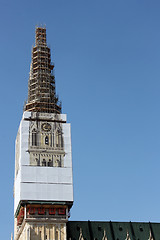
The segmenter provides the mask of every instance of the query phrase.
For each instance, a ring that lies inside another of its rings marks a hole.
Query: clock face
[[[47,131],[47,132],[51,130],[51,125],[49,123],[45,123],[43,124],[42,125],[42,129],[43,131]]]

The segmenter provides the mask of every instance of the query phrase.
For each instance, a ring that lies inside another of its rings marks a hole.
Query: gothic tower
[[[66,240],[66,222],[67,224],[70,209],[73,203],[73,190],[72,167],[71,140],[70,124],[66,122],[66,114],[61,114],[61,105],[55,91],[55,78],[53,73],[54,65],[51,61],[50,50],[46,42],[46,29],[43,27],[36,27],[35,45],[32,50],[32,58],[30,70],[30,74],[28,84],[28,100],[24,107],[23,117],[22,117],[16,139],[15,170],[14,195],[14,240]]]

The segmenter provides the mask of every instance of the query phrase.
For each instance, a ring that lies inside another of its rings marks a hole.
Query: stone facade
[[[48,120],[47,114],[41,113],[32,113],[32,118],[36,117],[34,118],[37,120],[34,120],[30,121],[29,134],[29,144],[30,160],[30,164],[34,166],[46,166],[63,167],[64,165],[64,158],[65,154],[64,149],[64,143],[62,125],[60,118],[58,114],[54,114],[54,121],[47,122],[47,118]],[[49,115],[51,116],[51,114],[48,114]],[[45,150],[46,152],[43,151]]]
[[[66,224],[64,223],[55,223],[57,224],[49,223],[32,223],[27,222],[24,227],[22,233],[21,233],[19,238],[16,239],[23,240],[47,240],[45,239],[52,240],[66,240]]]

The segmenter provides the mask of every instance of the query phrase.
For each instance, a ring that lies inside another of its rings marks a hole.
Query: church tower
[[[35,45],[32,50],[32,58],[30,70],[30,74],[28,84],[28,100],[24,107],[23,117],[22,117],[16,139],[15,170],[14,193],[14,240],[66,240],[66,222],[67,224],[70,209],[73,203],[73,189],[72,168],[71,135],[70,125],[66,119],[66,114],[61,114],[61,104],[58,99],[55,89],[54,64],[51,62],[50,49],[47,45],[46,38],[46,28],[42,27],[36,27]]]

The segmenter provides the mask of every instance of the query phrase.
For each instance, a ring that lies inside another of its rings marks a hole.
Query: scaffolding
[[[58,100],[58,97],[56,96],[55,87],[55,77],[53,73],[54,65],[51,61],[51,58],[50,49],[47,45],[46,40],[46,28],[42,27],[37,27],[36,29],[35,40],[35,45],[32,50],[32,60],[30,70],[30,74],[28,84],[28,101],[25,105],[24,110],[27,111],[38,112],[57,113],[61,113],[61,104]]]

